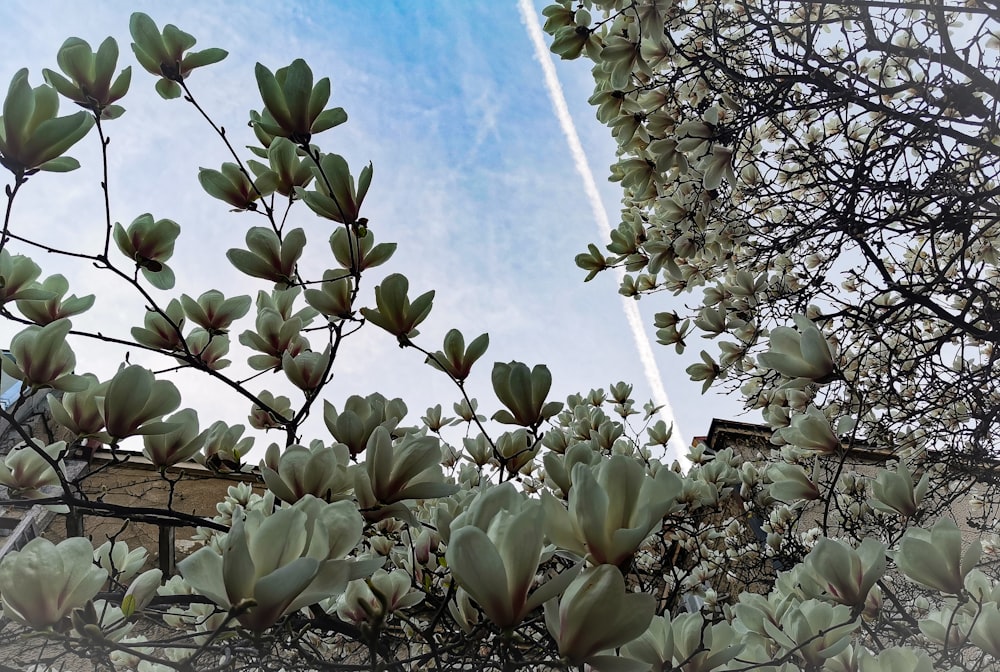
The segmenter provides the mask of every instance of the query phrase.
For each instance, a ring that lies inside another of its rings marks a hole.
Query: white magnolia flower
[[[5,616],[20,623],[41,629],[57,624],[73,610],[83,606],[97,594],[107,579],[107,572],[93,563],[93,547],[87,539],[78,536],[56,544],[37,536],[26,544],[22,550],[9,553],[0,563],[0,602]]]
[[[109,539],[94,551],[94,561],[119,581],[126,582],[136,575],[145,563],[148,553],[146,549],[141,547],[130,550],[125,542],[117,541],[113,543]]]
[[[758,360],[761,366],[772,369],[793,380],[790,384],[798,386],[808,382],[827,382],[835,367],[830,347],[825,338],[813,322],[803,315],[795,315],[793,319],[799,331],[788,327],[778,327],[770,332],[770,351],[759,356]]]
[[[543,544],[543,527],[544,513],[538,501],[528,499],[508,482],[502,485],[490,488],[479,494],[466,511],[452,521],[446,557],[447,563],[456,581],[482,608],[489,619],[502,628],[514,627],[531,611],[562,592],[576,572],[566,571],[544,584],[529,595],[540,561]]]
[[[178,569],[186,581],[198,592],[226,609],[237,608],[239,623],[256,632],[264,631],[284,615],[341,593],[351,580],[367,575],[377,568],[384,560],[349,561],[343,558],[354,549],[361,537],[363,521],[354,503],[345,501],[327,504],[309,494],[292,505],[278,509],[267,515],[261,509],[234,513],[232,527],[223,540],[221,555],[212,548],[202,548],[178,564]]]
[[[780,429],[775,432],[775,436],[780,440],[803,449],[814,450],[820,453],[828,454],[836,452],[841,445],[828,420],[821,410],[811,404],[804,413],[800,413],[792,417],[789,426]]]
[[[367,622],[377,622],[383,619],[386,614],[414,606],[423,600],[425,594],[412,589],[412,579],[405,570],[398,569],[390,573],[379,568],[369,580],[356,580],[351,582],[337,604],[336,612],[340,618],[360,623]]]
[[[8,487],[11,495],[28,499],[43,498],[51,495],[42,491],[43,487],[61,485],[60,472],[65,472],[65,466],[60,456],[66,451],[66,442],[60,441],[47,445],[37,439],[32,439],[33,445],[23,442],[15,446],[0,462],[0,484]],[[68,506],[55,504],[44,507],[56,513],[68,513]],[[52,467],[52,463],[56,464],[59,471]]]
[[[660,469],[655,478],[648,476],[642,466],[634,460],[620,455],[614,455],[594,468],[582,462],[573,466],[568,509],[548,492],[542,494],[542,501],[545,507],[545,530],[552,544],[582,556],[589,555],[597,562],[617,565],[633,555],[666,514],[675,508],[682,486],[682,479],[672,471]]]
[[[886,570],[886,546],[873,538],[866,538],[856,550],[844,542],[822,537],[807,557],[806,563],[815,578],[826,591],[835,601],[848,606],[855,607],[864,604],[869,592]]]
[[[560,654],[575,665],[581,665],[589,660],[593,666],[600,668],[601,652],[623,645],[637,638],[646,631],[653,617],[656,599],[650,594],[627,592],[623,576],[616,566],[602,564],[583,572],[571,583],[558,603],[553,600],[545,604],[545,620],[548,631],[558,643]]]
[[[958,594],[962,592],[965,578],[978,562],[982,548],[979,540],[973,540],[963,557],[961,532],[954,522],[946,518],[940,518],[930,530],[910,527],[902,538],[895,560],[900,571],[913,581],[943,593]]]

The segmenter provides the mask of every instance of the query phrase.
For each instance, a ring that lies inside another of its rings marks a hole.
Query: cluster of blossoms
[[[250,113],[259,161],[240,158],[198,173],[203,190],[228,207],[263,218],[226,257],[235,270],[264,284],[256,298],[210,292],[159,300],[177,281],[169,263],[181,226],[143,213],[126,226],[107,222],[104,254],[82,255],[142,294],[148,311],[123,341],[230,386],[248,399],[250,427],[281,436],[254,466],[247,458],[257,439],[242,426],[216,422],[204,429],[171,380],[139,364],[124,365],[106,380],[76,372],[71,318],[92,308],[94,297],[70,297],[63,276],[48,277],[5,236],[0,239],[0,317],[22,324],[2,369],[23,385],[6,421],[36,394],[47,394],[49,414],[71,441],[24,440],[0,463],[0,483],[27,502],[48,496],[74,514],[96,506],[64,469],[73,447],[93,441],[121,457],[123,442],[141,439],[143,455],[167,481],[184,460],[261,480],[231,487],[210,521],[163,507],[157,521],[197,527],[198,548],[168,578],[120,541],[35,540],[0,559],[0,599],[5,617],[65,648],[93,653],[117,669],[359,668],[590,668],[598,670],[809,670],[988,669],[1000,652],[1000,584],[987,557],[997,544],[964,537],[956,522],[940,514],[963,494],[952,469],[927,466],[945,430],[988,443],[992,324],[986,320],[995,275],[986,273],[960,302],[938,255],[965,255],[969,273],[991,269],[990,224],[970,202],[966,231],[943,229],[944,187],[961,169],[983,178],[994,150],[980,146],[953,165],[931,157],[940,174],[922,193],[925,232],[917,236],[897,207],[892,246],[870,227],[890,210],[869,181],[853,187],[871,214],[848,213],[830,222],[828,183],[816,178],[821,163],[889,147],[900,130],[888,122],[866,129],[865,95],[914,115],[920,101],[941,107],[941,128],[955,128],[957,113],[986,110],[979,81],[964,100],[948,92],[941,64],[913,94],[924,54],[890,34],[878,58],[842,68],[844,78],[870,83],[852,100],[808,97],[842,90],[825,68],[812,68],[810,82],[759,55],[770,39],[794,56],[817,26],[862,24],[879,41],[891,12],[661,0],[563,2],[545,9],[555,53],[595,60],[597,115],[610,126],[622,152],[612,174],[625,187],[625,210],[606,257],[594,246],[577,263],[591,273],[624,264],[626,295],[702,288],[704,301],[688,320],[666,311],[656,316],[659,340],[681,349],[693,328],[721,341],[718,359],[706,351],[688,372],[707,387],[734,378],[773,431],[766,446],[692,447],[689,472],[660,459],[671,435],[651,404],[640,412],[626,383],[554,402],[547,367],[497,361],[490,372],[497,409],[488,420],[464,387],[490,342],[449,331],[439,351],[421,346],[419,327],[432,312],[434,291],[412,296],[406,276],[384,276],[363,308],[361,276],[391,260],[396,245],[375,242],[374,225],[361,215],[374,172],[369,164],[354,176],[343,157],[321,152],[314,137],[347,121],[343,109],[327,107],[331,87],[300,59],[274,72],[259,63],[254,73],[264,108]],[[7,194],[10,213],[29,173],[77,168],[64,153],[90,130],[121,115],[131,70],[116,75],[118,48],[111,39],[96,50],[74,37],[58,53],[63,75],[46,70],[49,86],[29,87],[24,70],[14,77],[4,107],[0,161],[15,179]],[[462,396],[449,418],[439,404],[414,423],[404,402],[375,393],[321,407],[327,434],[306,441],[304,424],[330,381],[341,345],[369,322],[454,382]],[[193,52],[194,37],[136,13],[132,19],[133,52],[163,98],[194,98],[186,83],[191,71],[226,57],[219,48]],[[328,267],[310,277],[305,228],[288,228],[275,206],[279,197],[330,226]],[[843,235],[867,261],[846,274],[861,302],[848,303],[824,277],[833,270]],[[851,469],[851,452],[879,435],[895,466]],[[910,391],[936,373],[945,354],[958,389],[926,400]],[[996,513],[985,489],[971,497],[969,518],[987,527]],[[57,91],[86,110],[58,118]],[[252,321],[233,353],[229,332],[244,317]],[[248,388],[259,373],[289,396]],[[929,236],[941,241],[933,254],[921,250]],[[763,15],[774,35],[755,29]],[[792,62],[810,68],[812,52]]]

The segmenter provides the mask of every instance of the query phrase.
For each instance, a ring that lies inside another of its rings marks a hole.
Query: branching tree
[[[804,399],[787,403],[775,389],[801,374],[753,361],[770,329],[806,314],[837,347],[836,369],[824,390],[831,417],[856,420],[855,436],[897,450],[933,449],[978,459],[996,454],[996,272],[998,143],[997,110],[1000,14],[992,4],[735,2],[729,3],[595,2],[610,14],[594,26],[586,9],[574,14],[568,2],[547,10],[557,52],[569,57],[585,51],[596,61],[594,105],[619,142],[621,160],[611,169],[626,191],[622,223],[608,248],[615,256],[582,255],[579,263],[591,271],[622,263],[632,272],[621,292],[636,296],[663,291],[700,293],[703,301],[686,323],[673,313],[657,316],[663,342],[683,344],[691,329],[720,340],[719,350],[690,373],[710,385],[717,377],[742,385],[749,402],[777,427],[787,423],[787,409],[802,410]]]
[[[800,557],[775,531],[802,531],[792,521],[814,521],[801,499],[819,500],[823,535],[848,532],[855,544],[873,534],[894,547],[906,526],[866,525],[867,479],[855,481],[848,449],[861,446],[900,460],[899,481],[884,480],[913,493],[907,462],[931,469],[915,501],[934,514],[951,511],[975,481],[974,517],[996,510],[997,334],[998,157],[997,97],[1000,60],[1000,9],[994,3],[798,2],[561,2],[544,10],[556,54],[593,60],[596,89],[591,101],[619,144],[619,158],[611,173],[624,186],[622,221],[603,254],[595,245],[576,259],[589,276],[615,265],[629,270],[620,293],[636,297],[666,291],[700,298],[686,315],[673,311],[656,314],[659,340],[681,351],[696,332],[719,343],[687,372],[706,386],[742,391],[748,409],[761,409],[784,461],[770,471],[783,500],[799,502],[770,528],[773,544]],[[829,453],[832,471],[807,456],[817,451]]]
[[[46,84],[32,89],[25,70],[13,77],[0,118],[0,161],[10,174],[0,249],[0,319],[19,328],[3,370],[23,387],[0,418],[21,439],[0,464],[9,504],[45,504],[66,514],[195,529],[200,546],[168,577],[114,536],[101,546],[80,535],[57,544],[38,538],[0,560],[4,666],[40,670],[83,664],[106,670],[401,670],[405,669],[794,670],[992,669],[1000,652],[1000,595],[990,537],[963,539],[951,509],[992,454],[992,167],[995,108],[990,9],[971,8],[976,24],[959,28],[952,9],[914,5],[707,4],[653,1],[554,5],[546,10],[556,53],[596,60],[598,112],[621,143],[622,159],[612,170],[626,189],[626,209],[607,258],[594,246],[578,263],[593,273],[623,263],[634,275],[622,287],[627,295],[703,288],[705,303],[691,315],[696,329],[729,339],[690,372],[707,383],[734,380],[775,429],[781,459],[761,464],[746,450],[692,448],[693,470],[683,475],[658,460],[671,435],[650,404],[641,412],[624,382],[552,402],[547,367],[497,362],[491,372],[496,411],[487,420],[465,388],[489,342],[450,331],[439,350],[420,341],[418,329],[431,312],[434,292],[413,296],[406,276],[394,272],[373,286],[371,269],[390,262],[395,245],[374,240],[387,227],[364,217],[372,166],[353,176],[345,160],[317,145],[320,134],[347,121],[344,110],[329,106],[330,86],[299,59],[278,70],[255,66],[262,108],[249,113],[258,145],[238,150],[189,82],[193,72],[227,56],[220,48],[193,52],[194,37],[137,13],[132,18],[133,53],[163,99],[181,98],[213,129],[232,160],[198,174],[205,192],[258,222],[226,256],[233,269],[262,283],[256,299],[209,291],[174,297],[173,249],[183,227],[148,213],[114,224],[108,136],[132,80],[111,37],[96,50],[75,37],[64,42]],[[385,336],[452,380],[461,398],[450,418],[438,404],[415,422],[401,399],[352,395],[339,409],[323,399],[346,339]],[[186,486],[175,470],[186,459],[252,479],[230,488],[211,520],[183,512],[171,497],[160,507],[112,506],[86,487],[99,470],[67,471],[66,462],[99,444],[110,452],[109,469],[130,459],[141,436],[143,454],[173,491]],[[17,196],[80,166],[65,152],[94,133],[103,153],[104,237],[97,250],[52,247],[17,220]],[[70,295],[65,277],[43,273],[28,255],[42,252],[62,263],[88,263],[141,297],[147,310],[126,334],[75,329],[71,319],[101,303]],[[245,462],[255,438],[219,420],[205,429],[170,378],[179,368],[203,375],[248,404],[250,425],[277,437],[255,468]],[[75,351],[97,340],[122,347],[124,365],[106,381],[78,371]],[[25,411],[42,397],[65,440],[33,436]],[[963,523],[989,527],[995,491],[980,485]],[[661,341],[682,346],[693,323],[667,312],[657,316]],[[329,237],[330,254],[318,269],[303,260],[308,235]],[[892,470],[857,455],[862,446],[900,460]],[[305,420],[321,412],[327,433],[312,437]],[[84,109],[58,117],[58,94]],[[142,351],[158,371],[129,363],[128,353]],[[235,343],[229,333],[252,318]]]

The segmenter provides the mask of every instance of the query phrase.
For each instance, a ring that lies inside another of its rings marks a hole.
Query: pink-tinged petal
[[[582,563],[563,571],[551,578],[540,586],[532,593],[524,607],[523,613],[526,614],[543,604],[548,604],[549,602],[563,593],[571,583],[579,574],[583,567]]]
[[[259,579],[254,587],[253,596],[257,604],[239,619],[242,624],[256,632],[261,632],[272,625],[287,612],[289,607],[309,585],[317,575],[320,563],[313,558],[299,558]]]
[[[93,547],[87,539],[72,538],[57,545],[43,538],[34,538],[21,551],[10,553],[0,564],[0,592],[3,596],[4,609],[13,618],[37,628],[43,628],[57,623],[73,609],[82,606],[96,595],[107,579],[107,572],[93,565]]]
[[[647,629],[655,610],[655,598],[651,595],[626,592],[624,580],[618,568],[611,565],[600,565],[579,576],[568,588],[562,599],[559,611],[560,631],[558,637],[560,653],[575,664],[579,664],[601,651],[620,646],[640,636]]]
[[[107,571],[93,564],[94,550],[90,541],[81,537],[74,537],[59,543],[55,548],[61,557],[64,570],[61,578],[64,583],[60,593],[59,606],[63,616],[68,614],[71,610],[82,606],[96,595],[107,579]]]

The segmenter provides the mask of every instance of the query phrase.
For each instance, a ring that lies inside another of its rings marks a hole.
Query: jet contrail
[[[585,193],[602,236],[606,239],[610,237],[611,231],[610,223],[569,110],[553,63],[545,43],[543,33],[531,0],[519,0],[519,8],[530,39],[544,74],[545,85],[551,99],[556,117],[565,136],[576,168],[582,180]],[[678,460],[686,470],[689,465],[686,457],[687,449],[662,382],[658,368],[635,301],[631,298],[622,296],[623,307],[655,404],[662,407],[659,415],[668,425],[673,424],[673,432],[670,442],[674,454],[667,456]],[[625,276],[624,268],[617,268],[619,279]]]

